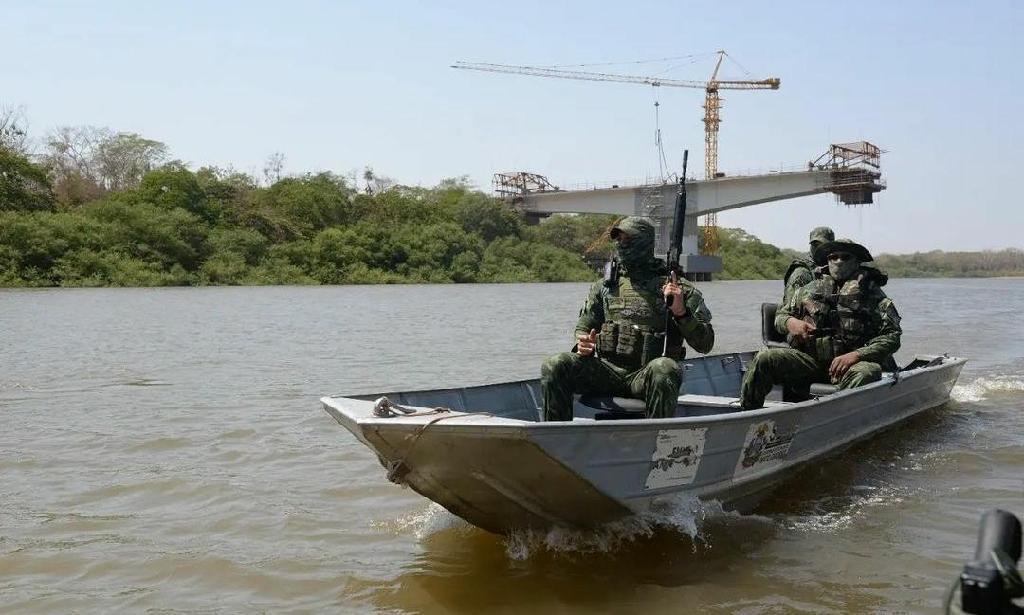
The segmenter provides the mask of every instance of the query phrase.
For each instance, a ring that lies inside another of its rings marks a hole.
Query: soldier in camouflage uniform
[[[861,386],[879,380],[883,369],[895,369],[893,356],[900,346],[900,317],[893,303],[881,289],[889,278],[874,265],[864,265],[873,259],[866,248],[846,238],[821,244],[814,252],[815,263],[823,266],[821,276],[797,290],[786,304],[779,308],[775,322],[777,330],[785,333],[792,348],[762,350],[751,361],[741,387],[741,406],[745,409],[760,408],[773,385],[782,384],[806,396],[811,383],[829,382],[843,389]]]
[[[796,290],[814,280],[813,270],[816,266],[813,259],[813,253],[818,246],[826,242],[834,241],[834,232],[828,227],[821,226],[813,229],[809,234],[810,250],[808,257],[796,259],[790,265],[784,275],[784,294],[782,305],[786,304]]]
[[[644,400],[648,418],[664,418],[674,416],[682,378],[678,360],[684,357],[683,339],[699,352],[706,353],[713,347],[714,337],[710,314],[699,290],[686,280],[674,281],[667,278],[665,264],[654,257],[655,229],[646,218],[628,217],[619,222],[609,233],[615,242],[620,274],[594,284],[575,327],[576,345],[573,350],[549,357],[540,369],[545,421],[570,421],[573,416],[573,393],[639,398]],[[673,326],[668,328],[668,356],[662,357],[665,336],[666,308],[665,296],[674,295],[671,307]]]

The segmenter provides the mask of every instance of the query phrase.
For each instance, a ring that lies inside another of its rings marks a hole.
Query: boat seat
[[[581,404],[600,411],[595,414],[594,419],[598,420],[643,418],[646,414],[646,407],[643,400],[631,398],[588,395],[580,395],[578,400]],[[719,409],[714,413],[736,412],[741,411],[739,398],[734,397],[693,394],[681,394],[678,399],[678,405],[712,408]],[[765,407],[790,405],[790,402],[780,401],[765,401]],[[836,388],[831,385],[821,385],[825,387]],[[819,394],[826,395],[827,391]]]
[[[594,409],[618,413],[643,413],[647,410],[643,400],[632,398],[586,395],[580,395],[578,400],[581,404]],[[738,407],[740,398],[732,397],[691,394],[681,394],[678,399],[678,404],[711,407]]]
[[[643,400],[632,398],[588,395],[581,395],[578,400],[581,404],[600,411],[594,415],[599,420],[629,418],[640,418],[646,415],[646,406]],[[723,411],[739,411],[739,398],[731,397],[691,394],[681,394],[678,399],[678,405],[717,408]],[[776,405],[782,402],[769,402],[765,405]]]
[[[839,392],[840,388],[836,385],[827,383],[814,383],[810,385],[809,392],[812,397],[820,397],[830,395]],[[893,379],[893,372],[886,371],[882,373],[882,379]]]
[[[761,313],[762,321],[761,325],[762,333],[762,341],[766,347],[773,348],[788,348],[790,347],[786,340],[786,336],[778,332],[774,323],[779,304],[766,302],[761,304]]]
[[[809,392],[812,397],[819,397],[834,394],[840,390],[837,385],[826,383],[814,383],[810,385]]]
[[[639,399],[620,397],[581,395],[577,401],[582,404],[591,408],[616,413],[636,413],[643,414],[647,411],[644,401]]]

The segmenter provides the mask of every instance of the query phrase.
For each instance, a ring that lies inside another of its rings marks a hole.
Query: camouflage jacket
[[[856,277],[838,286],[833,278],[825,274],[796,290],[787,302],[778,309],[775,327],[782,333],[787,333],[786,321],[791,317],[807,321],[816,327],[817,335],[805,344],[790,343],[793,347],[807,352],[821,361],[829,361],[836,356],[852,351],[857,351],[861,360],[886,364],[899,348],[901,335],[900,317],[894,305],[881,288],[887,281],[887,275],[872,266],[862,266]]]
[[[796,259],[791,263],[784,275],[784,294],[782,304],[787,303],[797,289],[813,281],[814,275],[815,264],[812,259],[808,257]]]
[[[630,369],[641,367],[650,359],[661,355],[665,325],[666,307],[661,289],[668,278],[662,275],[633,278],[623,276],[610,288],[600,281],[594,284],[580,313],[575,329],[576,333],[587,333],[592,330],[599,331],[598,355],[616,364]],[[672,318],[676,330],[668,332],[670,357],[679,358],[685,355],[682,339],[700,353],[710,352],[714,342],[714,331],[711,324],[711,314],[704,302],[700,291],[688,281],[681,279],[678,283],[683,289],[687,313],[679,319]]]

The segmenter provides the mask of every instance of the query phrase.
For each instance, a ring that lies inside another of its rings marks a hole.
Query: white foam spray
[[[423,540],[436,533],[448,530],[470,531],[473,526],[461,518],[449,512],[442,506],[432,501],[425,509],[401,517],[394,522],[394,529],[399,532],[412,531],[417,540]]]
[[[806,515],[787,516],[783,521],[784,525],[790,529],[818,533],[834,533],[850,528],[855,521],[873,514],[873,509],[889,507],[903,502],[907,495],[907,491],[890,485],[875,486],[859,485],[852,488],[856,496],[834,498],[835,502],[831,503],[835,510],[828,510]]]
[[[995,375],[991,376],[978,378],[967,384],[954,386],[951,392],[951,397],[958,402],[974,403],[984,400],[992,393],[1009,393],[1024,392],[1024,378],[1018,375]]]
[[[505,538],[506,555],[512,560],[525,560],[538,553],[547,552],[565,555],[614,552],[636,541],[652,537],[657,530],[668,530],[684,534],[694,540],[694,547],[705,538],[700,533],[701,524],[706,518],[723,514],[721,505],[716,502],[703,502],[691,494],[679,494],[661,503],[652,510],[594,528],[585,530],[554,528],[547,530],[519,530],[513,532]]]

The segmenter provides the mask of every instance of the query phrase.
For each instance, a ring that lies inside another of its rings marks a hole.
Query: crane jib
[[[572,71],[529,66],[521,66],[486,63],[470,63],[461,61],[451,65],[452,68],[512,74],[581,80],[633,83],[658,87],[681,87],[705,89],[709,88],[726,89],[779,89],[781,79],[771,78],[756,80],[719,80],[715,79],[707,81],[666,79],[647,76],[639,76],[583,71]]]
[[[664,79],[659,77],[629,75],[561,69],[556,67],[506,65],[491,63],[475,63],[459,61],[450,66],[454,68],[491,72],[576,80],[607,82],[632,83],[654,87],[673,87],[705,89],[703,118],[705,137],[704,157],[705,161],[704,180],[713,180],[722,176],[718,170],[718,137],[721,121],[720,113],[721,105],[720,90],[778,90],[782,81],[776,77],[761,79],[738,80],[718,78],[720,68],[726,58],[739,65],[725,50],[719,50],[712,54],[717,56],[717,61],[709,79],[705,81]],[[710,254],[716,254],[718,250],[717,220],[714,212],[706,215],[704,228],[705,238],[703,250]],[[740,66],[744,73],[750,74]]]

